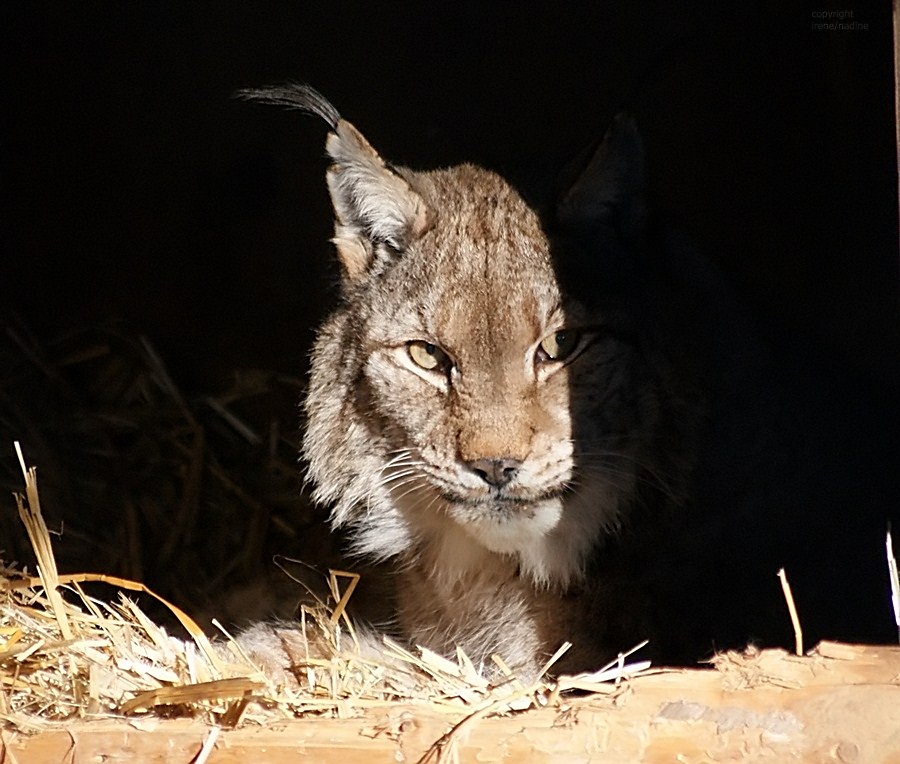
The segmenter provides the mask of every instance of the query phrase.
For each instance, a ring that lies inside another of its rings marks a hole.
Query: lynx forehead
[[[333,525],[350,527],[355,551],[379,559],[394,559],[401,577],[397,618],[405,638],[441,650],[460,644],[477,657],[499,650],[520,667],[533,668],[544,653],[555,649],[554,612],[565,606],[553,597],[580,587],[592,550],[628,510],[646,476],[663,474],[657,457],[663,418],[657,371],[627,338],[618,311],[580,287],[588,275],[597,282],[596,253],[566,247],[546,232],[541,219],[500,176],[471,164],[421,173],[386,164],[360,133],[315,91],[302,85],[248,92],[247,97],[317,113],[332,127],[325,146],[332,160],[326,176],[335,214],[335,247],[342,269],[341,302],[321,328],[313,352],[303,448],[317,500],[331,505]],[[620,119],[560,205],[559,214],[573,234],[608,243],[626,239],[641,217],[634,193],[642,160],[632,123]]]
[[[548,245],[536,215],[501,178],[480,168],[466,166],[419,175],[413,182],[432,213],[431,227],[402,254],[380,278],[366,285],[370,293],[373,341],[389,344],[395,334],[425,332],[440,340],[441,347],[456,359],[459,372],[465,354],[471,355],[466,367],[474,368],[508,348],[512,342],[532,344],[537,340],[534,336],[560,317],[560,295],[555,283]],[[533,270],[542,277],[537,288],[518,279],[523,269]]]

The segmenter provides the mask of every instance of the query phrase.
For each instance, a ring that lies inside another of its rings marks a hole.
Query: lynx
[[[697,383],[699,373],[669,317],[669,301],[644,272],[646,241],[642,143],[631,118],[620,116],[548,213],[538,213],[498,174],[471,164],[420,172],[387,163],[323,96],[305,85],[246,91],[248,98],[314,113],[329,124],[327,184],[335,213],[334,245],[342,273],[339,305],[321,327],[313,350],[303,449],[316,500],[331,507],[332,526],[348,530],[354,554],[389,563],[396,607],[392,628],[405,642],[452,655],[457,645],[487,668],[494,653],[522,675],[532,675],[566,639],[574,644],[554,671],[594,669],[618,652],[669,627],[659,623],[651,588],[634,569],[643,558],[632,549],[665,549],[668,518],[687,511],[705,405]]]

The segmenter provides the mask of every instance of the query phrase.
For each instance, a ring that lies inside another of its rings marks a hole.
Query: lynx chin
[[[645,243],[642,144],[631,118],[618,116],[597,150],[581,166],[550,212],[537,212],[499,175],[472,164],[418,172],[385,162],[360,133],[317,92],[303,85],[242,92],[248,98],[311,112],[329,123],[327,182],[335,214],[334,244],[342,275],[339,304],[319,330],[312,357],[303,452],[317,501],[330,506],[332,525],[346,529],[358,556],[390,563],[395,612],[384,615],[400,638],[451,655],[459,644],[473,660],[488,666],[494,652],[525,676],[534,671],[567,639],[574,645],[557,669],[569,671],[593,668],[652,633],[652,617],[633,605],[643,597],[620,573],[625,566],[621,541],[642,517],[662,518],[688,501],[701,406],[675,344],[665,336],[665,305],[643,284],[639,262]]]

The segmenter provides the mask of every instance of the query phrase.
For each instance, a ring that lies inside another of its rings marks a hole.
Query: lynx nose
[[[517,472],[522,463],[521,461],[513,458],[481,458],[466,462],[470,470],[492,486],[499,488],[510,482]]]

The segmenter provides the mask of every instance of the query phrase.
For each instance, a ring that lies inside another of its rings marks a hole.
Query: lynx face
[[[610,495],[628,487],[630,476],[619,471],[606,478],[596,472],[576,472],[576,443],[573,437],[573,396],[590,396],[592,387],[612,389],[624,382],[610,360],[628,350],[610,337],[602,318],[562,294],[551,260],[550,246],[534,212],[497,176],[470,166],[412,177],[411,182],[432,213],[431,227],[401,253],[383,253],[395,261],[353,288],[357,303],[335,317],[345,342],[360,347],[353,359],[360,376],[345,405],[366,415],[367,452],[380,458],[377,473],[365,475],[367,496],[351,505],[339,502],[336,520],[355,524],[359,548],[379,555],[405,553],[426,536],[453,542],[446,555],[456,568],[461,556],[478,559],[464,547],[478,546],[514,557],[536,580],[564,583],[579,570],[584,554],[602,530],[617,519],[618,502]],[[334,437],[332,421],[321,421],[316,392],[310,394],[307,454],[312,457],[313,475],[331,468],[320,459],[319,437]],[[313,389],[319,392],[335,378],[331,335],[316,350]],[[618,422],[607,423],[607,447],[615,445]],[[378,507],[385,512],[389,533],[379,522],[369,525]],[[577,501],[585,493],[591,501]]]

